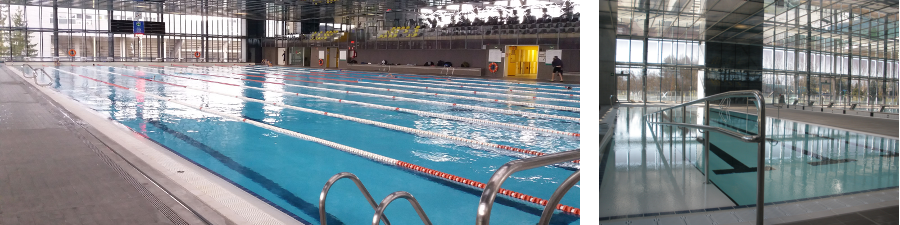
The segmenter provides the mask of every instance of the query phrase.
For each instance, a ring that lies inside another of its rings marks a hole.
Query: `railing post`
[[[682,152],[683,160],[685,159],[686,145],[685,139],[687,129],[682,129],[681,135],[682,139]],[[684,106],[683,108],[682,106],[682,123],[687,123],[686,118],[686,107],[688,106]]]
[[[759,139],[758,146],[757,175],[758,182],[757,189],[757,207],[756,224],[761,225],[763,224],[764,214],[764,183],[765,175],[764,177],[765,165],[765,152],[766,128],[765,124],[766,120],[765,113],[765,103],[763,98],[759,98],[757,103],[759,108],[757,120],[758,124],[758,135]]]
[[[704,162],[705,178],[705,182],[706,184],[710,184],[709,173],[709,142],[710,144],[709,137],[709,131],[705,131],[707,132],[703,132],[704,136]],[[709,118],[710,118],[709,101],[705,101],[704,116],[704,120],[703,125],[708,126],[709,126],[710,123]]]

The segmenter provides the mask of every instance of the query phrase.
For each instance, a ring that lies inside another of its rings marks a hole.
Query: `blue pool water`
[[[823,127],[797,122],[769,118],[767,122],[766,165],[773,169],[765,172],[766,202],[775,202],[826,196],[898,186],[898,139],[888,138]],[[756,173],[713,173],[709,176],[720,188],[740,205],[755,204],[755,196],[745,193],[755,193]],[[756,153],[757,145],[753,143],[744,143],[717,133],[712,133],[711,144],[737,159],[737,164],[742,164],[752,168],[756,168]],[[733,112],[727,112],[711,109],[711,124],[744,134],[755,135],[758,129],[755,115]],[[719,157],[710,157],[710,170],[727,169],[731,166]]]
[[[757,144],[743,142],[719,133],[711,132],[710,179],[715,187],[703,186],[704,168],[702,144],[696,139],[702,135],[695,130],[683,130],[666,126],[649,125],[642,115],[661,109],[657,107],[621,107],[619,111],[613,143],[601,163],[601,200],[624,201],[618,207],[631,207],[627,210],[615,209],[601,209],[601,216],[612,216],[648,213],[674,212],[721,207],[754,205],[756,200],[757,168]],[[898,139],[864,134],[780,119],[766,118],[765,166],[769,169],[765,172],[765,202],[769,203],[831,196],[849,193],[897,187],[899,182]],[[757,131],[756,116],[732,111],[724,111],[713,108],[710,113],[711,125],[754,136]],[[704,115],[695,107],[689,107],[685,116],[687,123],[700,124]],[[680,123],[683,116],[680,110],[675,110],[672,115],[666,114],[664,121],[671,117]],[[634,194],[629,188],[637,190],[650,198],[641,196],[624,197],[612,197],[618,195]],[[725,203],[714,201],[715,196],[722,196]],[[656,206],[669,203],[673,206]],[[633,204],[626,199],[633,199]]]
[[[445,139],[425,137],[346,120],[258,103],[99,71],[107,71],[268,101],[335,113],[433,132],[547,153],[579,149],[579,138],[447,120],[329,101],[161,75],[156,73],[171,74],[213,81],[279,90],[500,122],[578,133],[580,128],[578,121],[546,119],[460,109],[451,107],[332,92],[202,75],[209,74],[340,90],[354,91],[579,118],[580,113],[434,96],[425,96],[277,79],[237,75],[266,76],[276,70],[303,72],[316,71],[297,68],[239,67],[231,68],[129,68],[104,67],[63,67],[59,69],[153,94],[169,97],[233,115],[239,116],[481,182],[486,182],[497,168],[507,162],[529,156],[505,152],[494,148],[464,144]],[[51,69],[46,69],[54,78],[54,88],[100,113],[124,125],[240,187],[293,216],[299,221],[318,224],[318,196],[326,180],[338,172],[350,172],[358,175],[377,201],[394,191],[406,191],[416,196],[434,224],[468,224],[474,222],[480,191],[350,154],[316,143],[302,140],[241,122],[228,120],[187,107],[159,100]],[[351,182],[342,180],[333,187],[328,198],[329,224],[370,224],[374,212]],[[562,180],[572,173],[572,169],[548,166],[514,174],[502,187],[547,200]],[[494,207],[492,222],[496,224],[536,224],[543,207],[501,196]],[[393,224],[418,224],[420,220],[408,203],[396,202],[385,213]],[[578,103],[527,99],[531,96],[579,100],[575,97],[510,92],[527,98],[508,96],[508,100],[577,107]],[[579,208],[580,191],[577,184],[560,203]],[[580,224],[579,217],[557,212],[552,224]],[[327,72],[360,77],[370,77],[384,74],[331,71]],[[457,82],[505,83],[467,78]],[[521,85],[504,83],[516,87],[545,87],[540,84]],[[428,83],[428,78],[405,77]],[[467,88],[442,87],[448,89],[471,90]],[[421,89],[397,88],[407,90],[425,92]],[[554,84],[545,88],[560,88]],[[352,84],[361,86],[376,84]]]

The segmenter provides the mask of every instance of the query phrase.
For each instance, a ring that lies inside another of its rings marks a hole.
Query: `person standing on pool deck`
[[[553,73],[551,77],[551,82],[553,82],[557,74],[559,74],[560,80],[560,82],[563,82],[562,71],[563,64],[562,60],[557,57],[559,56],[554,56],[554,58],[552,62],[553,69]]]

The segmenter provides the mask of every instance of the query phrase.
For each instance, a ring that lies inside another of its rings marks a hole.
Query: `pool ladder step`
[[[376,204],[373,198],[356,175],[348,172],[341,172],[331,177],[325,185],[320,196],[319,205],[320,223],[323,225],[327,224],[325,207],[325,203],[328,192],[332,185],[339,180],[346,178],[352,180],[356,185],[376,212],[375,213],[373,221],[373,225],[379,224],[379,221],[383,221],[387,225],[391,224],[387,218],[383,214],[384,211],[390,203],[399,198],[403,198],[408,200],[416,211],[419,216],[425,225],[432,225],[426,214],[414,196],[407,192],[401,191],[393,192],[382,200],[380,204]]]
[[[476,224],[483,225],[488,225],[490,220],[491,208],[503,182],[513,173],[524,170],[580,159],[580,149],[567,151],[512,161],[501,166],[494,174],[487,183],[480,198],[478,213],[476,217]],[[341,172],[331,177],[326,183],[320,195],[319,206],[320,224],[327,225],[327,216],[325,206],[327,195],[330,189],[338,180],[346,178],[353,181],[375,211],[372,225],[378,225],[380,221],[390,225],[390,221],[382,214],[389,204],[399,198],[407,199],[416,211],[423,223],[427,225],[432,224],[416,199],[410,193],[403,191],[393,192],[382,200],[380,204],[376,204],[372,196],[356,175],[348,172]],[[559,203],[563,196],[576,184],[580,181],[580,169],[565,179],[548,200],[537,225],[548,225],[556,208],[565,211]],[[601,142],[601,146],[605,146],[611,139],[611,132],[608,132]]]

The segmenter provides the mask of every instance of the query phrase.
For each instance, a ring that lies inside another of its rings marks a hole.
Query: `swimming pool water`
[[[699,193],[721,192],[736,206],[754,205],[756,200],[757,172],[757,144],[744,142],[716,132],[711,132],[710,165],[710,179],[715,186],[711,189],[704,189],[702,183],[704,167],[702,144],[697,138],[701,136],[696,130],[654,125],[650,124],[643,115],[657,111],[661,107],[621,107],[619,111],[613,143],[600,167],[605,169],[601,178],[601,194],[619,193],[611,186],[630,185],[639,190],[665,190],[658,193],[644,193],[655,197],[644,200],[642,196],[634,196],[635,201],[647,201],[636,205],[632,211],[610,209],[608,216],[629,215],[636,213],[655,213],[702,209],[713,207],[726,207],[730,205],[712,206],[703,203],[711,194],[688,195],[691,191],[684,188],[696,188]],[[898,159],[898,139],[894,138],[871,135],[768,117],[766,121],[765,166],[765,191],[764,198],[767,203],[825,197],[848,193],[897,187],[900,163]],[[756,116],[740,112],[718,110],[714,107],[710,111],[710,125],[746,134],[755,135],[757,131]],[[687,123],[702,124],[702,108],[689,107],[685,116]],[[674,110],[673,114],[665,114],[664,122],[676,117],[675,122],[682,122],[682,110]],[[682,205],[676,210],[666,211],[646,205],[659,205],[663,204]],[[628,197],[605,198],[601,195],[601,199],[627,199]],[[618,182],[626,179],[632,183]]]
[[[270,73],[281,71],[323,71],[296,68],[242,67],[213,69],[200,67],[182,68],[97,67],[63,67],[59,69],[149,93],[165,96],[305,134],[485,183],[498,167],[509,161],[530,156],[443,139],[425,137],[326,116],[298,111],[119,75],[124,74],[246,97],[335,113],[433,132],[547,153],[571,150],[579,147],[579,138],[448,120],[348,104],[162,75],[157,73],[349,100],[576,133],[581,129],[577,121],[536,118],[373,97],[323,91],[250,81],[255,80],[378,94],[572,117],[577,118],[580,113],[444,97],[405,94],[279,79]],[[147,97],[91,80],[48,69],[54,78],[54,88],[102,114],[124,125],[246,190],[304,222],[318,224],[318,196],[326,180],[338,172],[350,172],[358,175],[377,201],[393,191],[408,191],[416,197],[434,224],[467,224],[473,222],[481,190],[473,189],[393,166],[389,166],[312,142],[305,141],[241,122],[224,119],[184,106]],[[370,224],[374,212],[351,181],[341,180],[329,191],[328,204],[329,224]],[[514,174],[502,187],[546,200],[573,169],[548,166]],[[537,223],[542,207],[501,196],[495,205],[491,221],[496,224]],[[408,203],[396,202],[385,213],[393,224],[415,224],[421,222]],[[544,104],[578,107],[578,103],[538,100],[528,100],[529,96],[578,100],[578,97],[510,92],[506,99]],[[460,83],[502,84],[507,86],[561,88],[557,85],[520,85],[506,82],[471,79],[453,80]],[[579,207],[580,194],[577,185],[563,198],[562,204]],[[580,224],[579,217],[557,212],[553,220],[554,224]],[[328,70],[324,72],[365,78],[384,74]],[[201,74],[238,77],[248,80],[238,80]],[[423,76],[404,78],[424,80],[435,79]],[[441,86],[447,89],[470,90]]]
[[[766,165],[773,170],[766,171],[765,189],[765,202],[775,202],[835,195],[846,193],[898,186],[898,143],[898,139],[863,134],[773,118],[767,118]],[[755,172],[752,173],[710,174],[711,179],[718,184],[721,189],[741,205],[755,204],[755,197],[741,193],[755,193],[755,186],[741,184],[756,183]],[[714,125],[745,134],[755,135],[757,131],[755,115],[711,109],[710,121]],[[755,143],[743,143],[716,133],[712,133],[711,143],[749,167],[756,167],[756,151],[757,147]],[[729,167],[719,158],[710,158],[710,169]]]

